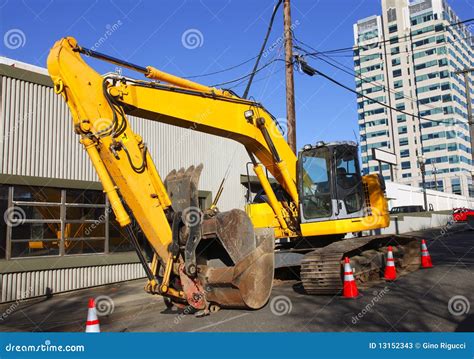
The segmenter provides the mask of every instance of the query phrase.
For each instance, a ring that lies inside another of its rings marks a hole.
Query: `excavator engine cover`
[[[273,228],[255,229],[246,213],[241,210],[236,209],[220,213],[204,221],[202,225],[202,239],[197,251],[199,277],[204,286],[207,302],[215,303],[222,307],[244,308],[257,309],[263,307],[267,302],[271,292],[274,270],[274,233]]]

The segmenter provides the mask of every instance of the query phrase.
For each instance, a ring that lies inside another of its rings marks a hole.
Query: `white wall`
[[[387,189],[386,191],[389,202],[389,208],[392,208],[396,206],[411,205],[420,205],[424,206],[424,200],[422,188],[405,185],[388,181],[386,183]],[[465,207],[474,208],[474,198],[472,198],[451,194],[433,190],[427,190],[427,194],[428,204],[432,204],[434,211],[449,210],[458,207]]]
[[[425,230],[438,227],[440,232],[452,222],[452,214],[442,214],[429,212],[428,215],[407,215],[391,216],[390,221],[390,225],[379,232],[382,234],[399,234]]]

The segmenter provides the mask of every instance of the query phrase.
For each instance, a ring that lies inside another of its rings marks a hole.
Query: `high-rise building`
[[[422,187],[421,167],[425,170],[427,188],[453,193],[473,196],[471,150],[464,77],[455,72],[474,67],[474,37],[469,29],[444,0],[382,0],[382,14],[359,20],[354,26],[354,61],[357,91],[392,108],[387,107],[361,96],[357,98],[363,169],[365,173],[381,172],[387,179],[391,178],[397,182]],[[397,154],[397,165],[391,168],[385,163],[379,169],[379,162],[372,158],[372,148],[378,148]],[[471,72],[469,78],[472,98],[474,99],[474,76]]]

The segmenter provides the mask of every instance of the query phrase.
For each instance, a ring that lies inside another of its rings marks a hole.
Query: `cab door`
[[[332,152],[332,166],[334,182],[333,189],[333,205],[335,208],[335,217],[338,219],[345,219],[350,218],[363,217],[364,213],[364,187],[359,166],[357,147],[352,145],[341,144],[333,147]]]
[[[333,202],[333,183],[331,153],[329,148],[325,146],[304,151],[300,154],[299,163],[299,190],[301,219],[301,223],[325,221],[335,218]]]

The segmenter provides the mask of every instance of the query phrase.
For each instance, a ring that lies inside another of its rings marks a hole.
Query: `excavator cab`
[[[312,222],[355,217],[362,215],[364,194],[362,184],[362,177],[360,173],[356,144],[350,142],[326,144],[319,142],[317,146],[306,149],[300,153],[300,189],[302,222]]]
[[[333,233],[341,233],[354,232],[353,226],[360,222],[367,222],[362,219],[368,215],[372,215],[369,196],[364,178],[361,174],[359,164],[357,143],[350,142],[335,142],[329,143],[319,142],[314,146],[308,145],[299,153],[298,164],[299,181],[298,186],[300,201],[300,214],[302,230],[309,227],[311,232],[320,234]],[[378,191],[379,195],[383,196],[383,191]]]

